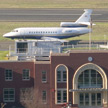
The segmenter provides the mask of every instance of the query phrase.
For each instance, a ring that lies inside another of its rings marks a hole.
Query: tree
[[[27,89],[22,89],[20,95],[20,100],[22,105],[26,108],[47,108],[46,104],[43,103],[40,95],[38,90],[33,88],[25,88]]]

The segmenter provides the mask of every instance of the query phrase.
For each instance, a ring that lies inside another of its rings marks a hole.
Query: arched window
[[[57,82],[66,82],[67,80],[67,74],[66,67],[62,65],[58,67],[57,70]]]
[[[91,69],[89,69],[84,71],[79,75],[78,82],[78,88],[102,88],[103,87],[102,82],[102,78],[100,74],[100,73],[95,70]]]

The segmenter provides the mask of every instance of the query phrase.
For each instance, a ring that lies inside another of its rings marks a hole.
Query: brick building
[[[30,61],[23,60],[25,61],[1,61],[0,64],[0,101],[6,103],[6,107],[15,106],[20,106],[20,90],[25,88],[29,88],[33,87],[39,90],[39,93],[44,100],[46,105],[50,108],[62,108],[65,103],[70,103],[72,107],[96,107],[94,108],[101,107],[108,107],[108,93],[107,95],[108,89],[107,79],[108,75],[108,52],[106,51],[73,51],[69,53],[52,53],[50,56],[50,60],[48,61],[38,61],[34,60]]]

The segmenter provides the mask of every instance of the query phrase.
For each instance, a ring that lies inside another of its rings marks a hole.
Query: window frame
[[[15,88],[4,88],[3,89],[3,101],[6,102],[15,102]],[[4,92],[7,92],[5,90],[7,89],[8,91],[8,93],[11,92],[9,90],[13,89],[14,95],[13,93],[13,99],[14,100],[9,100],[11,99],[12,99],[12,98],[10,98],[8,99],[7,97],[7,101],[5,98],[6,95],[9,97],[11,95],[12,97],[12,94],[10,94],[4,94]]]
[[[41,79],[42,83],[46,83],[47,81],[47,70],[46,72],[45,70],[41,72]],[[44,71],[45,73],[45,79],[43,79]]]
[[[57,82],[60,83],[66,83],[67,81],[67,71],[66,70],[62,70],[61,72],[61,70],[57,70]],[[60,72],[60,74],[61,76],[60,75],[61,79],[60,77],[58,81],[58,72]],[[64,78],[64,71],[66,75],[66,76],[65,80]]]
[[[5,81],[12,81],[13,79],[13,70],[11,69],[5,69],[5,76]],[[9,76],[9,72],[10,70],[12,75],[11,78]],[[7,74],[6,70],[7,72],[8,70],[8,77],[6,77],[6,72]]]
[[[29,81],[30,79],[30,69],[23,69],[22,71],[22,80],[25,81]],[[26,70],[28,70],[29,75],[28,79],[26,75],[26,78],[24,75],[23,77],[24,74],[24,70],[28,71]],[[24,77],[25,77],[25,78],[24,79]]]
[[[78,88],[89,88],[87,87],[92,88],[102,88],[103,86],[103,82],[102,77],[99,72],[93,69],[89,69],[84,71],[79,75],[78,79]],[[80,78],[81,80],[80,76],[81,78],[81,74],[82,76],[82,82],[79,81]],[[98,82],[99,77],[101,80],[101,82]],[[88,71],[87,75],[86,73],[85,75],[86,71]],[[87,76],[88,73],[88,78]],[[88,79],[88,84],[87,82]],[[93,73],[93,71],[94,71],[94,72]],[[94,76],[95,76],[95,77],[94,78]],[[81,85],[81,83],[82,83],[82,84]]]
[[[45,90],[42,91],[42,102],[45,104],[47,103],[47,91]],[[45,94],[44,94],[45,93]],[[44,96],[45,95],[45,96]],[[45,99],[44,99],[45,98]]]
[[[62,104],[67,103],[67,90],[65,89],[58,89],[57,91],[56,100],[56,104]],[[61,98],[59,103],[58,100],[58,93],[59,91],[61,95],[60,99]],[[66,97],[66,100],[64,100],[64,92],[66,92],[66,96],[65,94]]]

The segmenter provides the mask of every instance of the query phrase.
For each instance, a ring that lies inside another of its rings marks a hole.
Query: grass
[[[108,0],[0,0],[0,8],[108,8]]]
[[[15,28],[22,27],[59,27],[60,23],[61,22],[0,22],[0,41],[8,41],[12,39],[3,38],[3,34],[7,33],[8,32],[9,32]],[[93,31],[91,35],[93,41],[94,40],[108,40],[108,22],[96,22],[95,24],[97,25],[93,26]],[[89,34],[85,34],[87,35],[80,35],[82,36],[66,39],[69,40],[89,40]]]
[[[98,23],[94,23],[97,25],[93,26],[93,29],[91,30],[93,30],[91,34],[91,39],[94,40],[98,40],[96,41],[101,40],[105,41],[106,40],[107,42],[108,38],[108,29],[107,31],[108,26],[108,22],[96,22]],[[70,38],[67,40],[89,40],[89,34],[85,34],[87,35],[82,35],[78,37]]]
[[[8,60],[8,57],[5,56],[10,52],[8,51],[0,51],[0,60]]]

